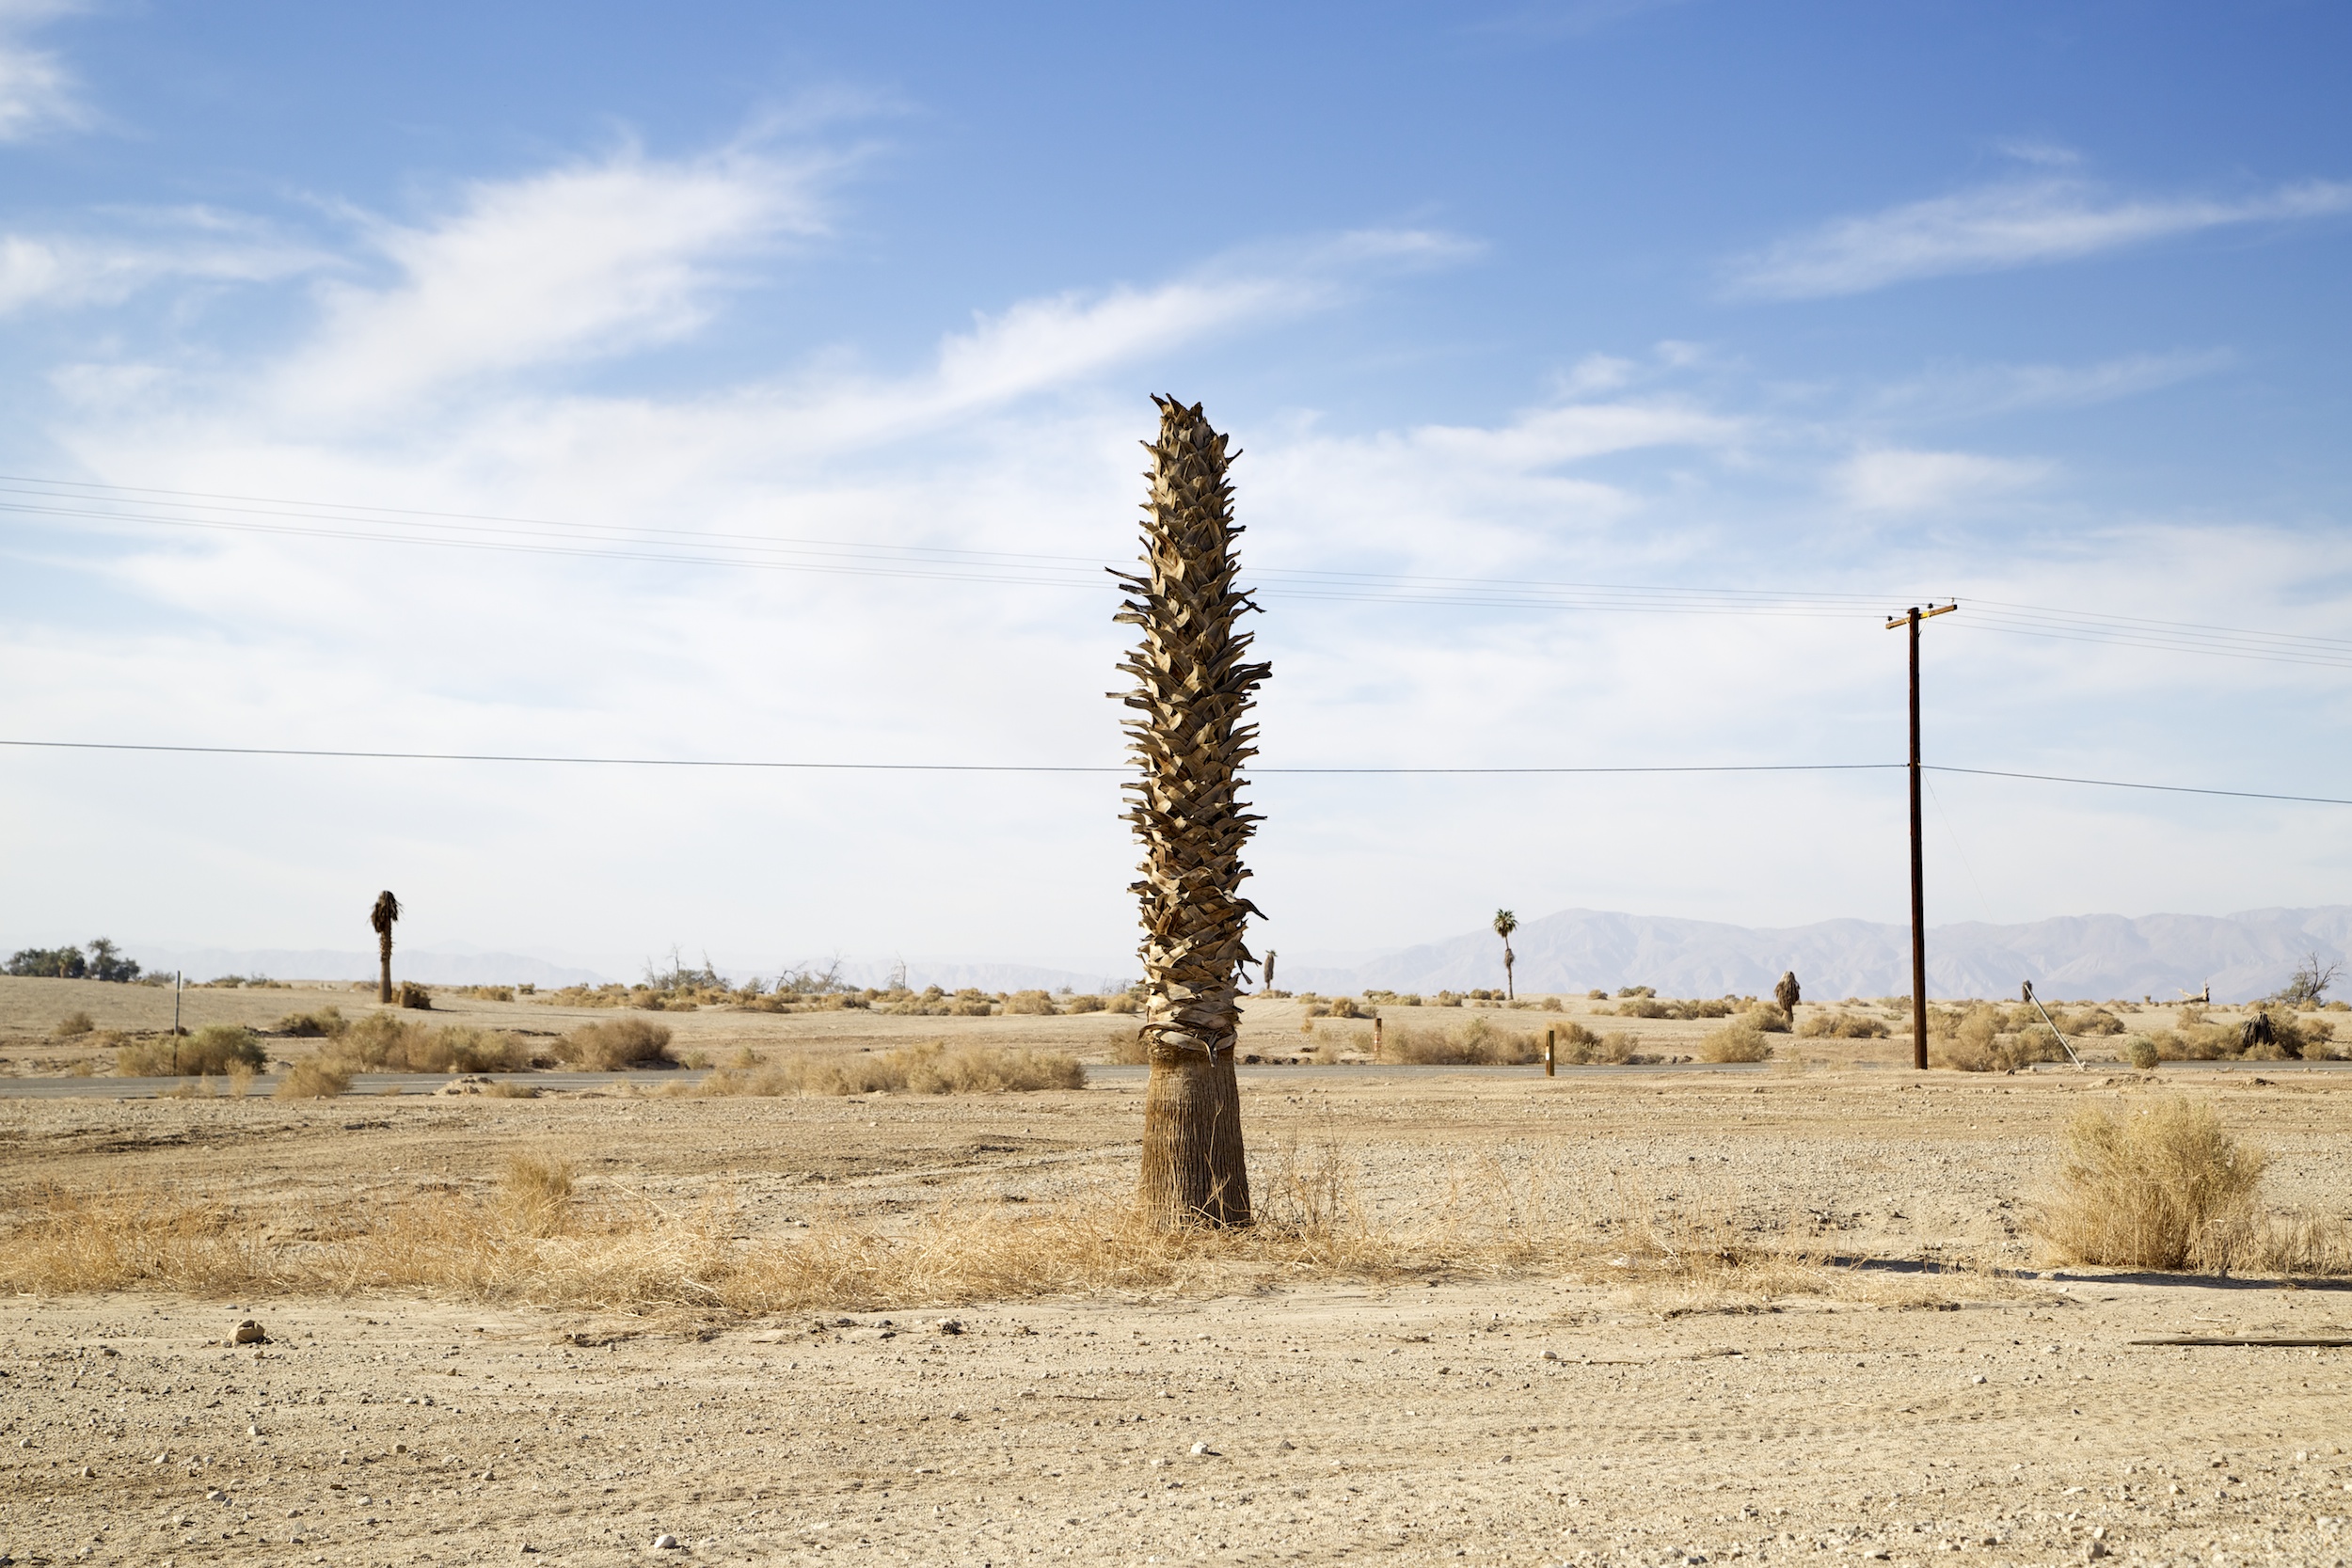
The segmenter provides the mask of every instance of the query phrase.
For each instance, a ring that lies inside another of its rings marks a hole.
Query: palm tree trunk
[[[1503,952],[1503,959],[1506,971],[1506,1001],[1515,1000],[1515,990],[1513,974],[1515,957],[1506,941]]]
[[[1237,890],[1248,874],[1239,855],[1257,820],[1238,799],[1239,768],[1254,753],[1255,726],[1240,721],[1271,666],[1242,661],[1252,639],[1233,629],[1239,612],[1254,607],[1234,584],[1237,569],[1226,438],[1208,426],[1200,408],[1155,397],[1161,411],[1144,523],[1144,571],[1119,577],[1129,595],[1117,620],[1142,628],[1137,648],[1120,667],[1138,683],[1122,700],[1140,714],[1124,724],[1142,778],[1122,787],[1133,796],[1126,815],[1146,852],[1138,882],[1147,997],[1142,1024],[1150,1069],[1139,1190],[1145,1211],[1158,1224],[1248,1225],[1252,1217],[1233,1066],[1247,917],[1260,912]]]
[[[391,965],[392,945],[391,933],[388,930],[381,935],[379,942],[380,968],[378,999],[380,1004],[389,1004],[392,998]]]

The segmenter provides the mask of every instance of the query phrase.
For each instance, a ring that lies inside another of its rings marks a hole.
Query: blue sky
[[[2352,127],[2337,80],[2352,21],[2337,7],[1606,4],[1192,8],[87,6],[0,0],[0,462],[18,486],[0,512],[6,738],[651,756],[1096,764],[1117,761],[1113,605],[1091,567],[1128,555],[1152,390],[1197,397],[1237,439],[1246,560],[1266,574],[1267,767],[1841,763],[1900,757],[1902,650],[1879,615],[1929,594],[1964,600],[1928,634],[1931,762],[2298,794],[2344,795],[2347,610]],[[835,952],[1126,966],[1131,855],[1105,777],[721,774],[12,752],[0,760],[2,940],[358,946],[374,888],[401,890],[415,935],[621,962],[676,942],[748,969]],[[1772,924],[1904,910],[1898,775],[1340,778],[1267,774],[1253,894],[1286,953],[1359,952],[1575,905]],[[2149,796],[1943,774],[1930,814],[1931,921],[2338,902],[2352,866],[2352,809]],[[1685,595],[1604,595],[1528,584],[1629,584]]]

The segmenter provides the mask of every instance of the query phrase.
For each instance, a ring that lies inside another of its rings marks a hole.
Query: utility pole
[[[1931,602],[1927,610],[1912,606],[1904,615],[1888,619],[1886,629],[1908,628],[1909,651],[1909,800],[1913,994],[1914,1069],[1924,1070],[1928,1068],[1928,1037],[1922,826],[1922,784],[1920,731],[1920,627],[1923,620],[1957,610],[1956,601],[1938,608]]]

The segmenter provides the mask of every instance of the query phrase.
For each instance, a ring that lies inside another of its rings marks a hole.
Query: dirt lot
[[[0,1551],[18,1562],[824,1561],[1767,1561],[1787,1559],[2340,1562],[2352,1505],[2347,1350],[2137,1347],[2162,1334],[2352,1336],[2352,1293],[2255,1280],[1923,1273],[1831,1266],[1806,1287],[1686,1289],[1479,1267],[1021,1301],[918,1301],[751,1318],[673,1307],[636,1315],[395,1293],[196,1301],[153,1292],[15,1298],[0,1343]],[[787,1239],[810,1222],[1041,1213],[1124,1183],[1136,1152],[1140,1081],[1105,1072],[1087,1090],[1025,1095],[759,1100],[610,1094],[540,1099],[0,1101],[0,1212],[20,1215],[48,1183],[84,1192],[150,1187],[290,1211],[323,1199],[399,1207],[491,1187],[504,1155],[524,1148],[575,1159],[584,1199],[684,1209],[723,1193],[743,1236]],[[1245,1069],[1245,1116],[1259,1170],[1315,1148],[1345,1163],[1376,1217],[1541,1182],[1574,1202],[1715,1208],[1742,1227],[1848,1259],[2033,1263],[2019,1220],[2074,1109],[2153,1092],[2133,1074],[1916,1075],[1891,1066],[1632,1076],[1514,1069]],[[2352,1209],[2352,1077],[2269,1065],[2176,1075],[2275,1152],[2270,1201],[2341,1219]],[[862,1031],[1077,1043],[1108,1037],[1108,1019],[898,1020],[687,1015],[681,1025],[855,1050]],[[220,1343],[248,1316],[270,1333],[258,1349]],[[276,1017],[286,993],[214,993]],[[1297,1033],[1268,1008],[1252,1024],[1270,1040]]]

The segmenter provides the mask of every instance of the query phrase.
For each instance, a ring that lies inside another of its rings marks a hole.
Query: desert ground
[[[1909,1071],[1903,1039],[1795,1039],[1784,1060],[1728,1069],[1245,1067],[1243,1108],[1269,1236],[1298,1221],[1300,1194],[1334,1194],[1354,1245],[1206,1255],[1178,1268],[957,1275],[873,1272],[723,1300],[691,1259],[831,1240],[882,1257],[898,1241],[1008,1244],[1117,1201],[1137,1154],[1142,1069],[1099,1065],[1084,1089],[1015,1094],[704,1098],[672,1091],[694,1074],[643,1072],[532,1100],[355,1091],[341,1099],[115,1098],[102,1076],[69,1099],[0,1099],[0,1223],[20,1261],[58,1205],[205,1205],[220,1244],[326,1247],[355,1215],[493,1214],[514,1155],[572,1169],[588,1241],[697,1225],[700,1252],[647,1253],[626,1290],[529,1270],[387,1287],[382,1274],[270,1291],[162,1275],[99,1291],[21,1282],[0,1338],[0,1555],[16,1561],[369,1563],[675,1560],[941,1563],[1913,1561],[2342,1562],[2352,1514],[2352,1350],[2138,1344],[2162,1337],[2352,1338],[2352,1298],[2336,1280],[2053,1268],[2030,1228],[2074,1113],[2186,1090],[2273,1155],[2265,1203],[2332,1224],[2352,1212],[2352,1072],[2292,1063],[1975,1074]],[[1123,1021],[1102,1015],[952,1019],[708,1010],[667,1015],[682,1052],[852,1053],[930,1038],[1057,1047],[1108,1063]],[[70,1009],[124,1033],[167,1026],[169,993],[69,981],[0,981],[0,1054],[24,1082],[97,1059],[48,1031]],[[189,991],[186,1022],[266,1024],[321,992]],[[435,1017],[554,1032],[604,1013],[450,999]],[[1302,1007],[1252,1002],[1244,1047],[1269,1060],[1297,1054]],[[1628,1019],[1661,1059],[1687,1053],[1706,1023]],[[1309,1040],[1360,1027],[1321,1019]]]

